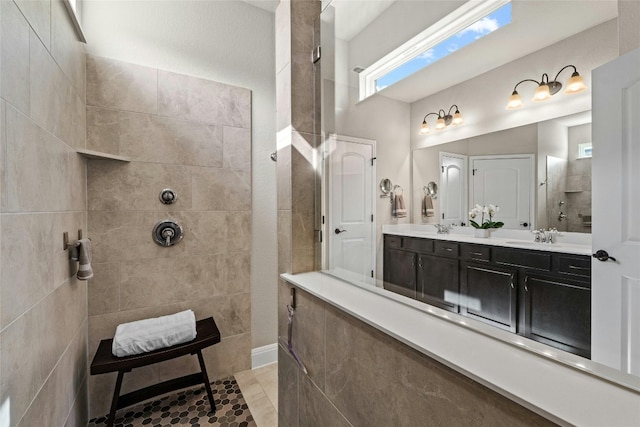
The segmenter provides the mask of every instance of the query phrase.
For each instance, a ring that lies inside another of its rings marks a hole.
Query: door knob
[[[616,258],[609,256],[609,254],[604,250],[597,250],[592,256],[600,261],[606,261],[611,260],[615,262],[617,261]]]
[[[335,234],[339,234],[348,231],[341,228],[336,228],[334,231]]]

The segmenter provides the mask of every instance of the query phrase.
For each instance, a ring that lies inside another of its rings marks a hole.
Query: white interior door
[[[636,49],[593,71],[593,125],[592,130],[594,153],[592,161],[593,220],[592,249],[606,251],[612,258],[605,262],[593,258],[592,265],[592,360],[640,376],[640,160],[640,50]]]
[[[534,155],[520,155],[518,156],[495,156],[491,157],[485,156],[471,157],[470,161],[472,173],[471,178],[471,190],[470,199],[472,206],[476,204],[485,205],[491,204],[499,206],[499,211],[494,220],[505,222],[503,227],[511,229],[530,229],[533,216],[533,173]]]
[[[374,145],[372,141],[336,136],[331,142],[328,160],[330,181],[328,234],[329,246],[329,269],[332,273],[347,279],[374,284],[373,273],[375,269],[375,247],[373,214],[374,210],[374,176],[373,169]]]
[[[467,222],[467,166],[468,158],[464,155],[440,152],[440,168],[441,172],[440,181],[440,223],[460,225]]]

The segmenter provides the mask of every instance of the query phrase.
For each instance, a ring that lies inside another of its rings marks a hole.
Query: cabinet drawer
[[[588,257],[580,257],[574,256],[558,255],[558,270],[560,273],[573,275],[585,277],[591,277],[591,259]]]
[[[524,251],[497,247],[493,249],[494,261],[496,264],[503,265],[529,268],[546,271],[551,271],[551,254],[537,251]]]
[[[490,247],[473,245],[462,244],[460,247],[460,254],[461,258],[465,259],[481,261],[490,261],[491,250]]]
[[[436,241],[434,245],[434,250],[435,254],[448,257],[458,257],[459,245],[458,243],[445,242],[441,241]]]
[[[386,235],[385,235],[384,239],[384,243],[385,247],[392,248],[401,248],[402,244],[402,239],[400,236]]]
[[[426,253],[431,253],[434,249],[434,241],[429,239],[413,238],[405,238],[403,248],[409,250]]]

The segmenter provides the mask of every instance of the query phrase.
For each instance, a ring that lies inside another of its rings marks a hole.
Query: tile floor
[[[204,386],[197,387],[164,396],[160,398],[123,409],[117,412],[114,427],[173,427],[179,425],[193,427],[255,427],[260,425],[253,421],[252,415],[237,383],[232,376],[211,382],[213,396],[216,403],[216,412],[214,416],[210,412],[211,408],[206,396]],[[88,427],[104,427],[106,423],[106,416],[90,420]]]
[[[278,380],[277,376],[278,366],[276,362],[256,369],[243,371],[235,374],[236,381],[242,393],[257,426],[258,427],[276,427],[278,424],[277,410],[278,406]]]
[[[277,384],[277,362],[257,369],[239,372],[232,377],[214,381],[212,387],[215,399],[219,406],[215,416],[210,416],[204,387],[198,387],[176,393],[120,411],[116,415],[115,425],[121,427],[163,426],[186,425],[193,427],[215,426],[226,427],[277,427],[278,422],[277,411],[278,401]],[[90,420],[88,427],[100,427],[106,424],[105,417]],[[250,413],[245,412],[248,406]]]

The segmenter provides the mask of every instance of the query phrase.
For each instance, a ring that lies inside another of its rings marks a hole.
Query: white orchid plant
[[[498,221],[493,222],[493,218],[499,210],[499,207],[491,204],[487,206],[483,206],[476,204],[469,213],[470,222],[473,227],[477,229],[484,229],[501,228],[505,223]],[[485,215],[488,215],[488,220],[485,220]],[[480,222],[475,220],[480,216]]]

